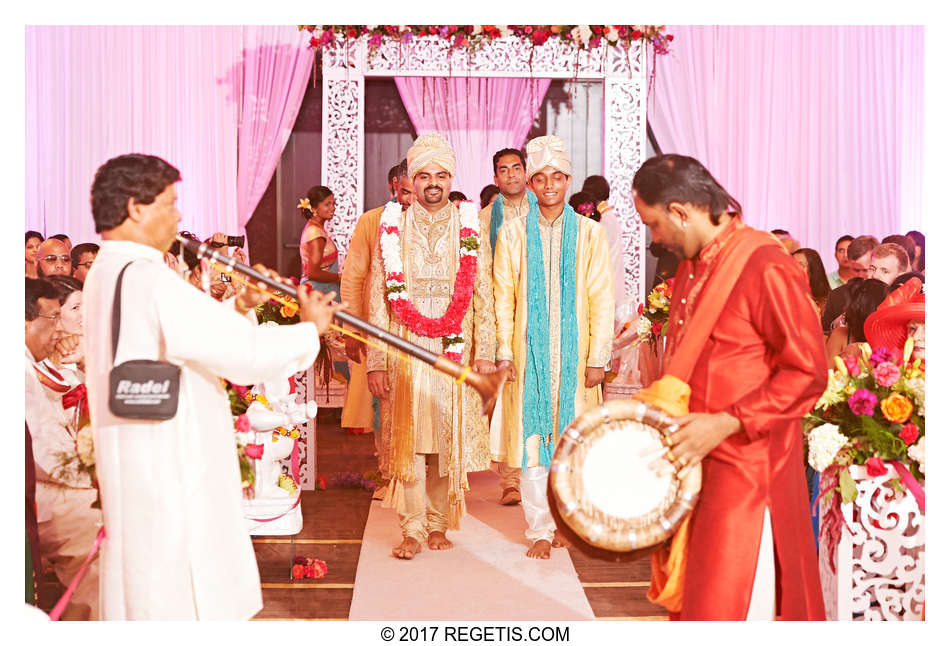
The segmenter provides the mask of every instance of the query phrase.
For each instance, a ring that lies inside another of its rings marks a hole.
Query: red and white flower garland
[[[442,337],[444,355],[456,362],[461,362],[464,345],[462,334],[462,321],[471,304],[477,270],[477,255],[480,243],[478,214],[473,202],[462,202],[459,206],[460,219],[459,240],[459,267],[452,296],[445,314],[439,318],[426,317],[419,312],[409,298],[402,261],[400,230],[402,206],[392,201],[385,207],[380,220],[380,244],[386,283],[386,296],[398,320],[417,335],[429,337]]]

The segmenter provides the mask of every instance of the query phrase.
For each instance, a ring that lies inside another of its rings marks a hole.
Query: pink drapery
[[[689,155],[698,158],[742,205],[748,223],[760,229],[787,229],[802,245],[819,251],[829,272],[838,268],[832,257],[836,239],[845,233],[881,236],[922,228],[923,27],[898,26],[765,26],[761,27],[669,26],[676,37],[672,56],[656,57],[656,83],[649,102],[650,122],[662,152]]]
[[[446,136],[455,151],[457,162],[457,169],[452,190],[458,190],[477,203],[481,189],[495,180],[491,162],[494,152],[507,147],[519,149],[524,145],[528,133],[550,84],[550,79],[491,78],[395,77],[395,82],[417,134],[437,132]]]
[[[89,190],[96,168],[111,157],[130,152],[156,154],[180,169],[184,180],[176,186],[183,219],[179,228],[204,236],[217,231],[240,235],[269,180],[297,115],[313,55],[305,49],[305,36],[294,27],[156,27],[44,27],[26,28],[26,227],[49,235],[64,231],[76,242],[98,240],[89,208]]]
[[[238,207],[238,223],[242,228],[252,216],[272,177],[292,130],[301,105],[314,60],[313,53],[305,46],[311,34],[282,26],[245,26],[243,30],[244,58],[243,75],[239,76],[235,85],[242,89],[238,120],[238,168],[237,175]]]

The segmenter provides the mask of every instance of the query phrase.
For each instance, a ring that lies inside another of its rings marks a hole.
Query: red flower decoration
[[[245,454],[248,458],[253,459],[261,459],[263,455],[264,449],[264,444],[247,444],[245,447]]]
[[[318,489],[323,490],[327,490],[327,479],[325,475],[320,475],[317,479],[317,485]]]
[[[639,316],[643,314],[644,307],[643,303],[640,303],[638,306],[637,314]]]
[[[867,460],[865,464],[869,477],[877,477],[887,473],[887,469],[880,457],[874,457]]]
[[[590,28],[594,34],[600,34],[603,32],[603,28],[599,25],[594,25]]]
[[[631,35],[632,39],[637,40],[641,38],[642,34],[642,32],[638,30],[634,30]]]
[[[354,29],[350,28],[346,33],[346,35],[350,38],[354,38],[358,35],[356,29]]]
[[[240,432],[245,433],[249,431],[250,427],[248,419],[245,414],[241,414],[236,418],[235,423],[235,428],[236,432]]]
[[[668,34],[666,37],[666,39],[670,42],[672,42],[674,40],[674,36],[672,34]]]
[[[651,325],[651,330],[654,335],[660,335],[663,325],[663,321],[656,321]]]
[[[428,29],[428,33],[432,35],[435,35],[437,32],[437,30],[435,26],[430,26]]]
[[[305,568],[303,564],[297,564],[292,567],[292,579],[298,579],[303,578],[305,573]]]
[[[550,36],[550,32],[538,30],[539,31],[534,31],[531,35],[532,41],[534,45],[538,46],[542,45],[547,41]]]
[[[312,37],[309,42],[310,46],[315,48],[319,46],[321,41],[316,38],[317,37]]]
[[[919,436],[919,429],[914,423],[907,423],[902,427],[899,436],[908,447],[916,442]]]

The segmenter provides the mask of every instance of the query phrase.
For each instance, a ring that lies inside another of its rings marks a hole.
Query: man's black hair
[[[58,300],[58,295],[56,290],[52,284],[46,279],[36,279],[25,277],[25,321],[33,321],[38,317],[40,312],[38,301],[41,298],[53,300]]]
[[[97,170],[91,189],[91,206],[97,234],[113,229],[122,224],[128,216],[127,202],[130,197],[140,204],[150,204],[170,185],[181,179],[180,171],[157,156],[138,154],[127,154],[110,159]]]
[[[524,153],[522,151],[512,148],[503,148],[495,153],[492,158],[493,162],[493,174],[497,175],[498,164],[501,158],[502,157],[508,155],[514,155],[518,156],[522,166],[524,169],[526,166],[526,161]]]

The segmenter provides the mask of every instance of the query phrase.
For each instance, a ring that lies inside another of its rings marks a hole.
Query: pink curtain
[[[243,31],[244,60],[240,75],[234,80],[241,99],[238,110],[238,156],[237,177],[238,223],[242,228],[251,217],[270,181],[295,123],[314,61],[313,53],[306,46],[311,33],[284,26],[244,26]]]
[[[274,169],[299,107],[312,55],[305,53],[303,35],[294,27],[189,26],[93,27],[26,27],[26,227],[48,234],[67,232],[75,242],[98,240],[89,208],[89,190],[96,168],[109,158],[131,151],[159,155],[180,169],[184,180],[177,186],[183,220],[179,227],[203,236],[219,231],[240,235]],[[299,44],[301,52],[296,58],[291,50]]]
[[[508,147],[519,149],[524,145],[528,133],[550,84],[549,79],[411,77],[396,77],[395,82],[416,132],[421,134],[435,131],[446,136],[454,149],[457,161],[457,170],[452,190],[459,190],[477,204],[481,188],[493,182],[494,173],[491,161],[495,151]]]
[[[748,223],[760,229],[787,229],[803,245],[821,253],[829,272],[836,268],[833,258],[835,240],[843,234],[883,236],[922,228],[923,27],[902,26],[793,27],[669,26],[676,37],[673,55],[656,58],[656,84],[649,101],[649,119],[662,152],[696,156],[741,203]]]

